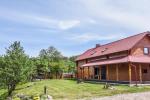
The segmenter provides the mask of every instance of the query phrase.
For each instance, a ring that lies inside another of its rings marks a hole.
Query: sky
[[[123,38],[146,31],[150,31],[150,10],[149,3],[150,5],[150,0],[91,0],[0,0],[0,53],[1,55],[5,54],[6,49],[9,45],[15,41],[21,41],[21,45],[24,47],[25,53],[31,56],[38,56],[40,50],[48,48],[50,46],[54,46],[65,56],[79,55],[89,48],[95,47],[95,44],[104,44]]]

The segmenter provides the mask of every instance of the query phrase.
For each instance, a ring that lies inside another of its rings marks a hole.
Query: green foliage
[[[33,67],[32,61],[29,58],[24,52],[23,47],[21,47],[20,42],[15,41],[13,44],[12,43],[8,49],[6,49],[6,53],[3,58],[3,60],[1,60],[1,67],[0,78],[2,83],[7,86],[8,90],[8,95],[11,95],[12,92],[15,88],[17,84],[21,82],[25,82],[29,80],[30,80],[30,78],[32,74],[34,68]]]
[[[77,57],[78,56],[73,56],[69,57],[69,60],[73,62],[75,62],[75,61]]]
[[[51,62],[55,61],[53,62],[57,61],[58,61],[64,57],[62,55],[55,47],[51,46],[47,49],[42,49],[40,52],[39,57],[43,59],[46,59]]]
[[[38,66],[38,70],[42,70],[40,72],[42,71],[45,77],[47,78],[47,76],[51,77],[52,78],[60,78],[62,77],[62,73],[65,72],[74,72],[75,66],[75,65],[74,61],[73,61],[75,57],[67,58],[68,57],[63,57],[62,55],[55,47],[51,46],[47,49],[42,49],[39,54],[39,57],[37,65]],[[47,75],[48,74],[50,75]]]
[[[65,72],[72,73],[76,72],[75,71],[75,62],[72,61],[68,59],[68,60],[65,61],[65,64],[66,68]]]
[[[51,71],[51,75],[52,73],[53,78],[62,78],[62,76],[64,69],[64,62],[62,61],[58,61],[60,62],[52,62],[49,64]]]
[[[1,88],[6,85],[5,84],[3,81],[2,77],[1,76],[3,75],[3,71],[2,70],[4,67],[4,57],[2,55],[0,58],[0,88]]]
[[[47,73],[51,73],[52,74],[55,72],[56,75],[59,71],[57,71],[61,69],[59,67],[61,66],[58,65],[60,60],[61,60],[63,56],[61,54],[55,47],[51,46],[47,49],[42,49],[39,54],[39,60],[40,60],[38,64],[38,66],[42,67],[39,69],[44,72],[44,75],[46,79],[47,77]]]
[[[33,78],[37,78],[37,76],[42,75],[45,77],[41,77],[46,79],[49,78],[62,78],[63,73],[65,72],[70,73],[74,73],[75,71],[75,60],[76,56],[73,56],[69,58],[68,57],[64,57],[55,47],[51,46],[49,48],[41,50],[38,57],[34,57],[30,58],[29,56],[25,54],[24,50],[20,43],[21,42],[15,41],[14,43],[9,46],[6,50],[6,54],[2,56],[0,56],[0,89],[3,88],[7,88],[8,90],[8,96],[9,94],[10,96],[15,89],[17,84],[18,85],[19,83],[23,83],[34,80],[33,79]]]

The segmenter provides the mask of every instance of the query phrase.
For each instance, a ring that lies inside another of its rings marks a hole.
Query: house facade
[[[100,45],[98,44],[93,48],[90,49],[84,52],[84,53],[77,57],[76,61],[77,67],[77,75],[78,79],[88,80],[95,81],[109,82],[124,83],[130,84],[135,83],[142,83],[140,84],[149,83],[150,81],[150,32],[145,32],[143,33],[142,33],[132,36],[116,41],[104,45]]]

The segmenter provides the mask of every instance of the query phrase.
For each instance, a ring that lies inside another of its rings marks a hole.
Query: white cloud
[[[149,5],[150,1],[148,0],[137,0],[136,2],[131,0],[120,1],[118,0],[113,2],[110,0],[81,0],[81,3],[87,11],[86,11],[89,15],[93,17],[101,20],[101,18],[109,20],[108,21],[108,23],[113,24],[113,22],[115,22],[124,27],[124,28],[133,29],[140,31],[146,31],[150,29],[150,12]]]
[[[65,30],[78,26],[80,23],[80,21],[78,20],[62,20],[64,21],[59,21],[58,25],[60,29]]]
[[[75,34],[77,35],[72,35],[72,36],[68,38],[70,40],[81,43],[87,43],[85,42],[95,41],[100,40],[98,41],[109,40],[114,40],[119,39],[125,36],[123,35],[125,34],[116,34],[118,35],[111,34],[107,34],[103,35],[105,34],[101,35],[103,34],[89,33],[86,33],[82,34],[77,34],[79,35]]]
[[[8,9],[1,9],[0,12],[0,18],[9,20],[17,22],[24,24],[36,26],[40,27],[51,28],[59,30],[65,30],[78,26],[80,24],[80,20],[71,19],[69,20],[61,20],[49,17],[50,16],[44,16],[31,13],[19,12]]]
[[[22,24],[26,24],[29,25],[42,27],[49,28],[55,28],[57,22],[58,21],[49,17],[43,16],[41,16],[34,14],[19,12],[12,10],[8,9],[10,10],[6,9],[0,9],[0,17],[1,19],[5,19],[11,21],[17,22]]]
[[[27,12],[17,12],[12,9],[9,9],[0,7],[0,17],[22,23],[49,28],[59,29],[62,30],[66,30],[75,27],[79,26],[81,24],[83,25],[88,24],[86,25],[98,23],[105,24],[111,24],[116,23],[121,26],[128,29],[134,29],[138,31],[146,31],[150,29],[150,11],[149,7],[150,1],[148,0],[137,0],[135,4],[135,1],[133,0],[128,0],[122,1],[118,0],[114,1],[108,0],[78,0],[76,1],[68,1],[71,5],[67,6],[70,11],[75,12],[74,15],[68,15],[62,7],[62,10],[67,17],[71,17],[74,18],[69,20],[67,19],[64,20],[64,19],[60,20],[56,18],[52,18],[48,16],[39,15],[26,13]],[[101,20],[103,19],[106,19],[105,23]],[[76,5],[79,8],[75,8]],[[75,19],[78,18],[79,20]],[[65,4],[66,2],[66,1],[64,2]]]

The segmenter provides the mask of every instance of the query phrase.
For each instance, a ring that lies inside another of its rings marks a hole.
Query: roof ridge
[[[143,34],[147,34],[145,33],[149,34],[148,33],[150,34],[150,32],[149,31],[145,31],[147,32],[144,32],[130,36],[124,38],[111,42],[101,45],[100,47],[108,45],[116,42],[130,38],[136,36]]]

